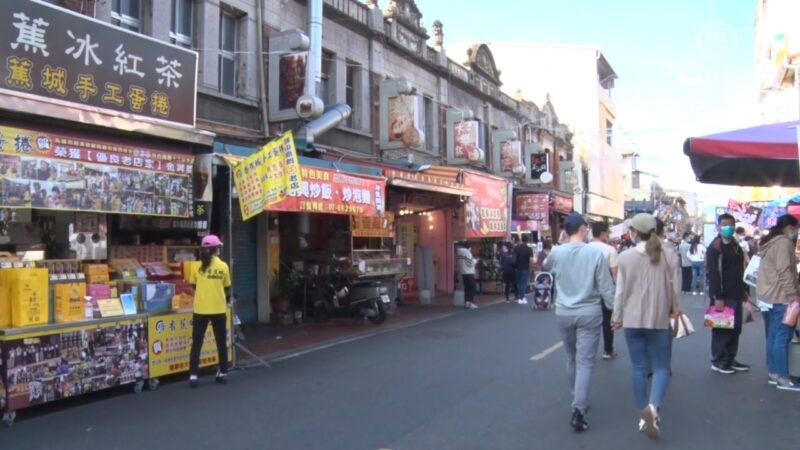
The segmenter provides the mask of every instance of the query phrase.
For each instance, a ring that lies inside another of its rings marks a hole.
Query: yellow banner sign
[[[192,339],[192,313],[175,313],[148,317],[149,357],[149,365],[150,377],[157,377],[189,371],[189,361]],[[210,324],[206,331],[200,357],[200,366],[204,367],[214,365],[218,363],[217,349],[212,329]],[[229,361],[232,356],[232,345],[231,314],[229,309],[226,314],[228,355]]]
[[[394,238],[394,214],[390,212],[386,212],[381,216],[373,217],[369,216],[351,215],[351,232],[353,237],[359,237]]]
[[[234,182],[238,193],[243,220],[248,220],[262,211],[268,206],[279,202],[288,196],[299,192],[302,185],[300,169],[292,132],[288,131],[275,140],[266,144],[260,149],[233,168]]]

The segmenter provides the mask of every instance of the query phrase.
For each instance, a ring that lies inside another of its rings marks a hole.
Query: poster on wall
[[[89,326],[54,334],[4,341],[3,345],[7,358],[7,400],[9,409],[14,410],[131,383],[146,377],[148,370],[148,344],[147,325],[143,319]]]
[[[530,170],[530,180],[533,182],[541,182],[541,176],[545,173],[550,171],[550,162],[548,153],[531,153]]]
[[[470,121],[462,121],[456,122],[453,126],[454,138],[454,159],[467,159],[474,160],[479,159],[480,147],[479,136],[480,122],[472,120]]]
[[[351,215],[351,231],[352,237],[385,238],[394,238],[395,234],[395,218],[393,212],[385,212],[382,216],[375,216]]]
[[[302,186],[302,179],[292,131],[288,131],[276,139],[266,144],[259,150],[236,165],[233,169],[233,178],[238,193],[241,211],[244,220],[248,220],[261,212],[267,207],[283,200],[288,196],[297,194]]]
[[[384,178],[371,177],[306,166],[301,166],[300,171],[302,180],[300,189],[279,202],[265,208],[270,211],[303,212],[310,212],[377,217],[382,216],[385,209],[385,188],[386,182]]]
[[[308,52],[299,52],[280,56],[279,77],[280,82],[279,89],[279,110],[294,109],[299,98],[303,95],[305,83],[306,65],[307,64]]]
[[[522,146],[520,141],[506,141],[501,144],[501,152],[500,156],[501,160],[500,165],[501,172],[513,172],[515,168],[522,164]]]
[[[473,194],[464,206],[466,211],[466,238],[474,238],[507,237],[508,233],[509,210],[508,199],[508,180],[478,174],[466,171],[464,179],[465,187],[473,189]]]
[[[81,138],[40,130],[25,129],[0,125],[0,207],[93,211],[163,216],[188,217],[191,213],[194,157],[152,149],[120,145],[91,139]]]
[[[728,206],[728,213],[732,215],[735,219],[737,224],[744,224],[753,227],[757,226],[759,217],[760,217],[762,210],[753,206],[749,203],[745,202],[740,202],[733,199],[729,199]]]
[[[417,97],[412,95],[400,95],[389,98],[388,103],[388,134],[390,142],[404,142],[409,141],[411,147],[418,144],[410,141],[414,140],[412,134],[420,132],[417,128],[418,106]]]

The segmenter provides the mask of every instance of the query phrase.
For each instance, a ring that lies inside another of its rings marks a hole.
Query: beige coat
[[[798,283],[797,264],[797,258],[795,252],[795,245],[786,235],[779,235],[769,240],[760,250],[761,261],[759,265],[757,281],[757,298],[768,303],[775,303],[786,304],[795,299],[800,298],[800,283]]]
[[[614,310],[612,320],[621,321],[624,328],[669,329],[670,316],[673,311],[673,297],[677,302],[679,259],[673,248],[662,246],[663,256],[657,264],[652,264],[645,252],[644,242],[635,247],[627,250],[620,255],[619,260]]]

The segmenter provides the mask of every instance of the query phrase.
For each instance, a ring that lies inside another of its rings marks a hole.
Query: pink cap
[[[219,237],[215,235],[208,235],[203,238],[201,242],[201,246],[205,248],[212,247],[219,247],[223,245],[223,244]]]

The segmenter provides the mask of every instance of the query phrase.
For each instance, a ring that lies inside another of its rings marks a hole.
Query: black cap
[[[577,233],[581,226],[588,224],[580,213],[573,212],[566,217],[564,221],[564,227],[567,234],[571,236]]]

